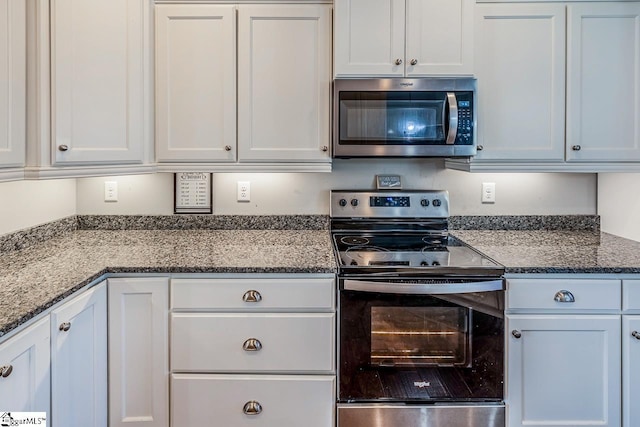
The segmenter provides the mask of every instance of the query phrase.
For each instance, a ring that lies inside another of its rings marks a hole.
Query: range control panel
[[[446,190],[415,190],[393,191],[380,191],[362,190],[358,191],[342,190],[332,190],[331,195],[330,216],[334,218],[449,218],[449,196]]]

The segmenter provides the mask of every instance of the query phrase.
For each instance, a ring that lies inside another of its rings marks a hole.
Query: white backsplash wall
[[[640,241],[640,173],[608,173],[598,175],[598,198],[597,203],[598,209],[598,213],[601,217],[601,227],[602,231],[635,240]]]
[[[66,179],[64,180],[25,181],[19,181],[0,183],[0,235],[35,226],[76,214],[76,179]]]
[[[444,169],[442,160],[409,160],[405,159],[369,160],[334,160],[333,173],[278,173],[266,174],[222,173],[213,175],[213,214],[226,215],[312,214],[329,214],[329,189],[374,189],[376,174],[397,174],[402,176],[405,189],[445,189],[450,191],[451,215],[543,215],[566,214],[596,214],[596,174],[474,174]],[[150,175],[77,179],[77,214],[139,214],[156,215],[173,213],[173,174],[156,174]],[[481,182],[496,182],[496,204],[481,204]],[[242,203],[236,201],[237,181],[251,181],[251,201]],[[118,181],[119,202],[104,202],[104,181]]]

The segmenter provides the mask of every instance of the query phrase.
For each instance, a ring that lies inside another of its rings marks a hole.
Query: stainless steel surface
[[[502,290],[504,289],[504,283],[502,279],[475,282],[467,281],[460,283],[448,283],[445,281],[433,283],[407,283],[387,281],[356,280],[348,279],[343,280],[345,290],[386,294],[436,295],[487,292]]]
[[[516,330],[513,330],[511,333],[513,337],[517,339],[521,338],[522,335],[520,331]]]
[[[227,145],[224,147],[226,151],[231,151],[232,147],[229,145]]]
[[[631,333],[632,337],[633,337],[639,340],[640,340],[640,333],[638,331],[634,331]]]
[[[403,60],[398,58],[398,60],[397,58],[394,62],[395,65],[402,65],[403,61]]]
[[[477,132],[473,132],[473,144],[392,144],[376,145],[362,144],[345,146],[339,144],[340,139],[339,122],[340,91],[436,91],[445,92],[470,91],[474,92],[473,113],[473,129],[477,128],[476,118],[477,102],[475,95],[477,88],[477,83],[475,79],[469,78],[388,78],[384,79],[334,79],[333,114],[333,147],[332,156],[337,157],[468,157],[476,155]]]
[[[64,152],[64,151],[68,151],[69,148],[68,145],[63,144],[58,146],[58,150]]]
[[[575,298],[573,294],[570,291],[566,290],[559,290],[554,296],[554,301],[562,303],[573,303],[575,302]]]
[[[248,415],[257,415],[261,413],[262,411],[262,407],[260,403],[256,401],[249,401],[247,402],[246,402],[243,408],[243,412]]]
[[[368,190],[354,191],[332,190],[330,200],[330,217],[335,218],[392,218],[396,219],[405,218],[449,218],[449,193],[444,190],[428,190],[376,191]],[[409,197],[409,206],[385,207],[370,206],[371,197]],[[423,206],[422,200],[428,200],[428,206]],[[342,204],[341,200],[351,202]],[[433,200],[440,201],[434,205]]]
[[[572,150],[576,151],[580,151],[581,150],[581,146],[579,145],[573,145],[572,148]]]
[[[69,331],[70,327],[71,327],[71,323],[69,322],[65,322],[59,325],[59,330],[64,332]]]
[[[374,404],[337,404],[337,427],[344,427],[437,427],[505,427],[505,405],[396,405]]]
[[[261,343],[258,339],[254,338],[248,338],[243,344],[243,350],[248,351],[258,351],[262,349],[262,345]]]
[[[417,59],[411,59],[410,61],[410,65],[414,66],[417,65],[418,61]]]
[[[11,365],[6,365],[1,367],[0,368],[0,377],[5,378],[9,376],[12,372],[13,370],[13,366]]]
[[[255,290],[248,290],[243,296],[242,298],[244,302],[253,302],[251,303],[259,302],[263,299],[259,291]]]
[[[457,102],[456,98],[455,93],[449,92],[447,95],[447,102],[449,106],[449,128],[447,136],[446,144],[453,145],[456,138],[458,125],[458,111]]]

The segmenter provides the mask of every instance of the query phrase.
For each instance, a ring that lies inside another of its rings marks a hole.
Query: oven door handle
[[[345,279],[343,282],[343,289],[346,290],[363,292],[387,294],[412,294],[416,295],[447,294],[474,293],[483,292],[499,291],[504,289],[504,283],[502,279],[498,279],[474,282],[454,283],[448,283],[445,281],[441,283],[425,283],[421,284],[378,281],[357,280]]]

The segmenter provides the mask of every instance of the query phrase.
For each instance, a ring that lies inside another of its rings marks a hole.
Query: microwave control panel
[[[467,92],[463,93],[457,93],[456,95],[458,110],[458,126],[455,144],[473,144],[474,119],[473,118],[473,103],[472,94]]]

